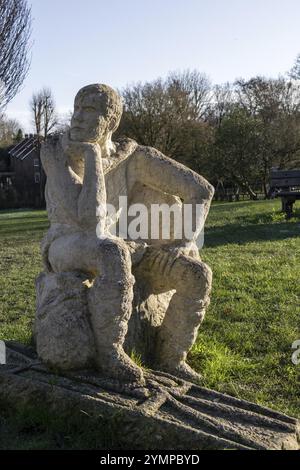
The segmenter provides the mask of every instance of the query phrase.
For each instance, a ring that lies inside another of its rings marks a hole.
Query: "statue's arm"
[[[81,224],[87,227],[95,227],[99,222],[101,225],[100,231],[103,232],[105,225],[104,209],[106,204],[106,192],[100,147],[96,144],[82,144],[82,149],[84,156],[85,167],[82,188],[78,200],[78,217]]]
[[[214,188],[205,178],[183,165],[167,157],[154,148],[139,146],[135,152],[130,162],[132,169],[128,173],[134,175],[134,179],[139,182],[155,189],[169,194],[178,196],[184,204],[191,204],[193,213],[193,218],[200,227],[194,231],[199,233],[207,216],[212,198],[214,193]],[[196,205],[202,206],[202,215],[201,220],[196,220]]]
[[[47,177],[47,186],[48,190],[59,204],[64,207],[65,211],[75,223],[78,218],[77,211],[78,211],[77,206],[78,196],[82,187],[82,179],[66,164],[66,160],[63,156],[63,150],[60,145],[59,140],[50,139],[44,142],[41,147],[41,159],[43,167]]]
[[[210,202],[214,193],[214,188],[205,178],[183,165],[167,157],[154,148],[139,146],[131,160],[130,164],[134,166],[134,175],[136,180],[151,187],[169,194],[179,196],[185,204],[192,203],[204,204]]]
[[[74,147],[84,160],[84,174],[83,178],[76,174],[75,172],[67,162],[63,154],[64,150],[60,147],[58,142],[51,142],[51,141],[42,145],[41,154],[42,163],[47,177],[47,184],[60,202],[64,207],[66,212],[75,223],[78,223],[84,227],[91,227],[95,228],[98,222],[101,221],[101,228],[105,226],[105,221],[102,213],[96,212],[99,206],[106,203],[106,194],[100,146],[89,143],[73,143]],[[72,151],[69,145],[65,151]]]

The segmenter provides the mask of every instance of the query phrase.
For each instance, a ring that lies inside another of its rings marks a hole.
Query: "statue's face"
[[[108,132],[108,128],[106,116],[107,114],[107,110],[103,108],[103,102],[97,94],[90,94],[83,96],[78,96],[75,98],[73,115],[71,120],[70,135],[71,140],[83,142],[96,142],[102,139]]]

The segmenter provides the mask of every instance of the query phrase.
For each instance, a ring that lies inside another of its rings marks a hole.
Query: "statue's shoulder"
[[[135,152],[138,146],[137,142],[134,140],[130,138],[124,137],[125,138],[121,138],[116,141],[115,140],[116,151],[114,157],[115,158],[121,160],[130,156]]]
[[[57,148],[57,147],[62,145],[62,139],[64,134],[62,133],[55,133],[47,136],[42,143],[42,148],[45,149],[52,149]]]
[[[41,148],[42,155],[43,154],[50,154],[54,156],[61,150],[62,150],[62,142],[63,134],[61,133],[54,133],[56,134],[51,134],[46,137],[42,143]]]
[[[60,160],[60,156],[63,151],[62,143],[63,133],[57,133],[47,136],[44,140],[41,145],[41,157],[42,163],[45,169],[50,169],[51,166],[55,164]]]
[[[143,155],[145,159],[146,158],[158,160],[163,160],[171,164],[177,165],[178,162],[177,162],[173,159],[167,156],[159,150],[153,147],[144,145],[137,145],[135,152],[136,155]]]

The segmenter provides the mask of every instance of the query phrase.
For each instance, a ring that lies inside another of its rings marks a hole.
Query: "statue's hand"
[[[165,245],[164,246],[164,250],[165,250],[174,257],[177,257],[181,255],[190,256],[196,259],[200,258],[199,254],[199,250],[196,244],[197,243],[195,243],[191,241],[177,240],[178,241],[173,241],[172,243]]]
[[[164,271],[164,270],[172,267],[173,261],[181,255],[190,256],[196,259],[200,259],[199,255],[198,250],[194,251],[190,244],[186,245],[181,242],[181,244],[176,243],[172,243],[168,245],[164,245],[160,247],[154,246],[148,247],[146,256],[147,256],[149,264],[149,269],[158,268]]]
[[[62,142],[65,153],[71,157],[84,158],[90,153],[97,153],[100,157],[101,155],[101,151],[100,147],[97,143],[91,142],[84,142],[71,140],[68,133],[65,133],[63,137],[63,141]]]

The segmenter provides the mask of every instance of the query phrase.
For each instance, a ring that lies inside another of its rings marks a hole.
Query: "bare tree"
[[[253,115],[259,115],[263,118],[265,122],[272,122],[277,115],[284,113],[288,114],[299,113],[300,109],[300,88],[299,83],[286,80],[282,77],[275,79],[268,79],[258,76],[247,81],[242,79],[237,80],[234,84],[238,102]]]
[[[44,137],[48,137],[47,136],[55,127],[57,123],[57,118],[54,99],[51,91],[48,87],[43,90],[44,102],[44,122],[43,120],[44,128]]]
[[[62,133],[67,131],[70,127],[71,120],[73,112],[71,110],[69,111],[64,113],[60,113],[57,118],[57,123],[55,127],[55,131],[58,133]]]
[[[35,128],[36,134],[42,136],[46,138],[49,133],[54,130],[58,122],[57,118],[57,114],[55,108],[55,104],[52,92],[50,88],[44,88],[38,92],[33,94],[30,103],[30,107],[32,114],[33,123]]]
[[[24,81],[28,71],[30,63],[28,56],[30,47],[29,43],[31,32],[31,9],[28,5],[26,0],[0,0],[0,81],[1,85],[0,94],[0,109],[3,109],[12,98],[16,95]]]
[[[295,61],[293,66],[289,72],[288,71],[288,75],[291,79],[298,80],[300,79],[300,54],[298,54]]]
[[[213,89],[212,97],[208,114],[207,120],[218,128],[221,125],[223,118],[227,116],[234,108],[235,100],[233,88],[231,84],[227,82],[227,83],[220,85],[215,85]]]
[[[203,138],[203,121],[211,96],[211,87],[208,78],[197,71],[186,71],[181,72],[171,72],[165,80],[159,79],[142,84],[140,83],[129,86],[122,91],[125,104],[125,109],[120,128],[120,133],[126,134],[136,139],[143,144],[156,147],[171,157],[179,157],[187,153],[186,149],[190,145],[190,156],[191,160],[197,145],[194,140]]]
[[[268,194],[268,182],[270,170],[274,165],[280,168],[287,168],[295,166],[300,154],[300,86],[298,81],[285,80],[281,77],[274,79],[269,79],[262,77],[254,77],[247,81],[239,78],[234,84],[233,91],[233,101],[217,125],[216,139],[212,156],[214,163],[214,173],[219,177],[224,175],[239,186],[247,190],[252,198],[255,192],[251,189],[258,182],[262,185],[266,198]]]
[[[43,117],[42,119],[43,109],[43,100],[42,100],[40,92],[38,93],[34,93],[32,96],[30,103],[30,109],[32,113],[33,124],[34,124],[36,134],[41,136]]]
[[[10,119],[4,115],[3,114],[0,118],[0,147],[7,147],[15,142],[16,139],[21,130],[21,127],[18,121],[14,119]]]
[[[185,71],[170,72],[167,79],[168,87],[176,86],[177,89],[185,93],[189,100],[189,108],[193,110],[194,114],[193,118],[198,119],[203,119],[205,116],[209,107],[212,95],[211,94],[211,83],[208,77],[204,74],[196,70],[183,70]]]

